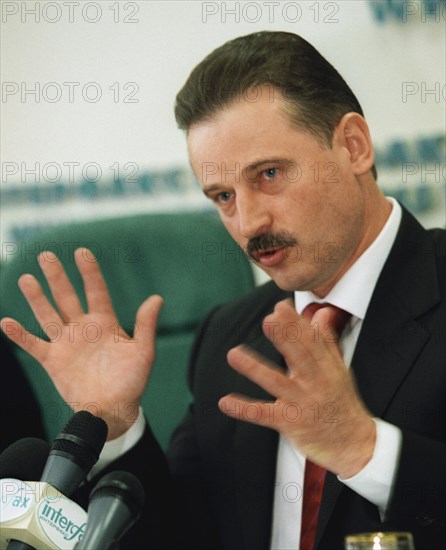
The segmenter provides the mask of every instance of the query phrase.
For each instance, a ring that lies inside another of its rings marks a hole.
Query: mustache
[[[274,248],[278,248],[297,245],[297,241],[291,234],[285,233],[279,233],[275,234],[270,233],[266,233],[250,239],[246,247],[246,255],[256,262],[258,260],[257,253],[270,250]]]

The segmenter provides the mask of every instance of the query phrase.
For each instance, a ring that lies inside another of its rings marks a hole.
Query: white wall
[[[193,208],[205,205],[189,171],[184,136],[176,127],[173,114],[174,97],[192,69],[207,53],[230,38],[263,29],[294,31],[308,39],[339,69],[359,98],[371,127],[379,157],[380,183],[409,205],[426,225],[444,224],[445,147],[445,43],[446,1],[415,2],[344,0],[336,2],[189,2],[185,1],[91,2],[76,1],[2,2],[2,191],[3,195],[1,235],[4,242],[16,240],[38,225],[77,219],[167,208]],[[92,187],[82,183],[83,175],[93,180],[99,167],[101,174],[94,186],[96,198],[89,193]],[[118,165],[122,178],[133,174],[135,179],[118,185],[113,180]],[[149,171],[149,183],[144,187],[140,178]],[[95,92],[100,89],[103,95],[94,103]],[[37,167],[37,174],[26,172]]]

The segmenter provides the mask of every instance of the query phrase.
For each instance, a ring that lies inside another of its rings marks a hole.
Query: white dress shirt
[[[340,339],[340,346],[346,366],[350,365],[365,315],[377,281],[397,234],[402,215],[401,206],[391,197],[387,198],[392,204],[392,211],[384,227],[375,240],[350,268],[327,295],[321,299],[309,291],[298,291],[294,293],[296,310],[300,315],[311,302],[329,303],[349,312],[352,316],[345,328]],[[271,546],[271,550],[295,550],[299,548],[305,458],[282,437],[280,437],[276,470],[276,486],[273,510],[273,520]],[[351,489],[379,507],[380,513],[383,518],[390,495],[401,444],[401,433],[398,428],[378,419],[374,419],[377,427],[377,437],[373,457],[365,467],[353,477],[346,479],[337,478]]]

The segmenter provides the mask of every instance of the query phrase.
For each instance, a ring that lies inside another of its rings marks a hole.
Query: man
[[[168,455],[170,475],[162,474],[164,462],[156,443],[140,418],[132,427],[108,413],[114,403],[124,404],[139,400],[153,361],[156,318],[163,301],[151,296],[137,311],[138,339],[133,346],[119,345],[105,337],[92,347],[64,332],[57,342],[20,341],[20,329],[10,337],[40,361],[66,401],[98,402],[109,425],[111,440],[101,467],[123,454],[112,466],[128,467],[144,479],[146,487],[171,511],[169,532],[159,537],[168,546],[172,529],[180,534],[173,546],[238,549],[295,548],[342,549],[345,534],[386,529],[412,531],[417,549],[439,547],[445,535],[444,464],[445,460],[444,351],[440,336],[444,325],[444,231],[425,231],[397,202],[384,196],[377,185],[372,141],[359,103],[339,74],[310,44],[294,34],[264,31],[234,40],[211,53],[192,73],[177,97],[176,116],[180,127],[186,130],[191,165],[206,195],[215,203],[225,227],[245,251],[274,280],[242,299],[214,310],[203,324],[192,352],[190,378],[195,403],[173,438]],[[89,312],[85,315],[59,263],[51,253],[39,259],[59,310],[55,312],[32,277],[24,275],[19,283],[41,325],[96,322],[105,327],[116,322],[108,293],[96,264],[82,260],[82,250],[75,256],[85,283]]]

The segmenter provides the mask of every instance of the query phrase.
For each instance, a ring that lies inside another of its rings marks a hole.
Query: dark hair
[[[178,126],[187,131],[191,125],[210,118],[216,113],[256,88],[267,85],[279,90],[286,102],[286,110],[296,127],[311,134],[324,146],[331,147],[334,129],[345,114],[349,112],[357,112],[363,116],[363,111],[357,99],[345,81],[332,65],[309,43],[298,35],[285,32],[262,31],[233,39],[213,51],[199,64],[194,68],[186,82],[176,97],[175,115]],[[374,165],[371,172],[376,180],[377,174]]]

